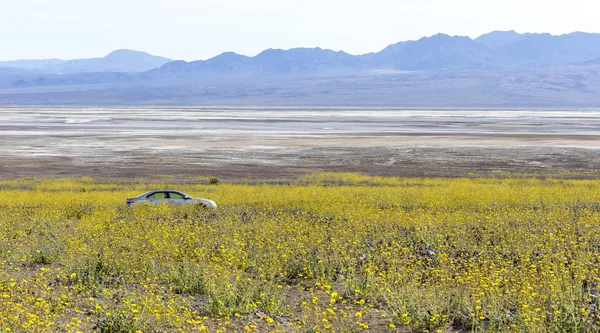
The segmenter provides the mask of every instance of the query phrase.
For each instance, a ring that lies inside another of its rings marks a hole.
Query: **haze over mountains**
[[[378,52],[360,55],[318,48],[268,49],[253,57],[227,52],[210,59],[190,62],[171,60],[136,51],[118,50],[103,58],[72,60],[26,60],[0,63],[0,104],[63,104],[252,105],[293,105],[330,106],[335,105],[420,107],[600,107],[600,34],[578,32],[559,36],[547,34],[520,34],[513,31],[495,31],[476,38],[439,34],[417,40],[393,44]]]

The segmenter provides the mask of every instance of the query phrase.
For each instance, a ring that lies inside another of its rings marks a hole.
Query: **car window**
[[[157,192],[149,196],[148,197],[148,198],[153,199],[162,199],[167,198],[166,193],[164,192]]]
[[[170,199],[183,199],[183,196],[180,194],[176,192],[169,192]]]

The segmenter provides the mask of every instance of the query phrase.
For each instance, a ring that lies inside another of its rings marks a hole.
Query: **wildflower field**
[[[211,184],[201,179],[169,183],[169,178],[113,182],[90,179],[21,179],[0,181],[0,332],[189,332],[196,331],[219,332],[270,331],[295,332],[595,332],[600,322],[600,180],[509,178],[416,179],[370,177],[354,174],[315,174],[287,184]],[[215,210],[161,205],[126,208],[125,199],[152,189],[175,188],[194,196],[214,199],[220,206]]]

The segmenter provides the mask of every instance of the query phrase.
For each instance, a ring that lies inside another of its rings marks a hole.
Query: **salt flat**
[[[487,173],[499,170],[514,172],[595,172],[600,164],[600,111],[535,111],[338,109],[290,109],[96,108],[0,108],[0,176],[87,175],[101,177],[128,177],[168,174],[183,176],[200,175],[280,177],[318,170],[353,171],[393,175],[424,176],[460,176],[471,172]]]

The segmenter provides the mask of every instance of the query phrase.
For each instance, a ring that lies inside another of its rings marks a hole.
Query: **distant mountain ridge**
[[[526,38],[532,34],[526,33],[520,34],[512,30],[509,31],[493,31],[489,33],[480,36],[475,39],[476,42],[483,44],[487,46],[492,49],[505,46],[516,43]]]
[[[0,62],[0,67],[27,69],[45,73],[60,74],[88,73],[93,72],[145,73],[140,76],[144,78],[161,78],[188,77],[196,75],[275,75],[314,74],[344,71],[348,72],[366,70],[452,70],[518,68],[564,65],[589,61],[600,58],[600,34],[577,32],[556,36],[545,33],[539,34],[526,33],[521,34],[512,31],[494,31],[472,39],[468,37],[439,34],[413,41],[406,41],[392,44],[378,52],[361,55],[353,55],[340,51],[317,48],[268,49],[253,57],[237,54],[233,52],[226,52],[210,59],[189,62],[172,60],[137,51],[127,50],[117,50],[102,58],[70,60],[51,59],[43,60],[23,60]]]
[[[268,49],[253,57],[227,52],[206,60],[190,61],[175,61],[135,51],[118,50],[103,58],[64,61],[50,60],[0,63],[0,104],[45,104],[49,103],[64,104],[80,103],[129,105],[142,104],[171,105],[240,105],[247,103],[258,105],[360,105],[461,107],[516,107],[531,106],[600,107],[600,34],[578,32],[556,36],[548,34],[518,33],[514,31],[494,31],[475,38],[442,34],[392,44],[378,52],[359,55],[319,48]]]
[[[0,67],[10,68],[29,69],[31,70],[47,68],[61,64],[67,61],[58,59],[41,59],[39,60],[22,60],[4,61],[0,62]]]
[[[487,48],[479,44],[468,37],[460,36],[451,36],[443,34],[439,34],[429,37],[424,37],[416,41],[403,42],[390,46],[378,53],[374,54],[371,63],[371,67],[391,67],[395,69],[408,70],[431,70],[468,68],[474,66],[491,62],[490,55],[486,52]]]
[[[143,74],[144,77],[211,75],[277,75],[310,74],[335,70],[351,70],[362,67],[359,57],[348,54],[342,51],[325,50],[320,48],[296,48],[288,50],[268,49],[253,57],[249,57],[231,52],[225,52],[211,59],[191,62],[177,61],[166,64],[159,68]]]
[[[197,75],[266,75],[315,74],[345,71],[378,70],[384,69],[417,71],[428,70],[462,70],[481,69],[494,70],[504,68],[523,68],[574,64],[600,58],[600,34],[579,32],[557,36],[546,34],[519,34],[513,31],[495,31],[472,40],[470,37],[439,34],[414,41],[401,42],[393,44],[378,52],[361,55],[353,55],[343,52],[317,48],[297,48],[286,50],[272,49],[266,50],[253,57],[227,52],[210,59],[190,62],[181,61],[166,64],[147,73],[147,77],[187,77]]]
[[[172,61],[171,59],[155,56],[144,52],[123,49],[112,52],[106,56],[101,58],[80,59],[72,60],[49,59],[35,60],[21,60],[0,62],[0,67],[16,68],[34,70],[45,73],[64,74],[82,73],[105,72],[116,72],[127,73],[144,72],[154,69]]]

